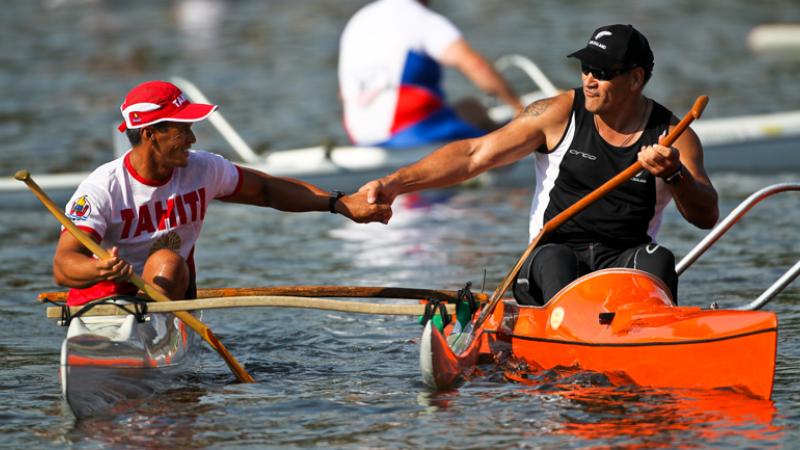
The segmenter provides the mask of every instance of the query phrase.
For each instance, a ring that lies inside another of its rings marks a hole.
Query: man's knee
[[[189,285],[190,279],[190,275],[188,265],[184,258],[172,250],[166,249],[160,249],[151,254],[145,263],[142,279],[152,284],[161,290],[164,294],[173,299],[179,299],[184,297]]]
[[[565,286],[579,276],[577,256],[571,248],[562,244],[546,244],[535,250],[521,270],[514,287],[514,294],[520,304],[542,305]]]
[[[674,271],[675,265],[675,256],[670,250],[657,244],[650,243],[641,246],[636,249],[631,260],[628,265],[628,267],[644,270],[656,270],[662,272],[667,272]]]
[[[673,297],[673,301],[677,304],[677,294],[678,278],[675,269],[675,256],[670,250],[660,245],[651,243],[643,245],[637,248],[626,266],[648,272],[660,278],[668,287]]]

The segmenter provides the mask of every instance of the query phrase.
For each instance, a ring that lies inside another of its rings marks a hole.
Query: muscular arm
[[[329,207],[330,193],[323,190],[309,183],[297,179],[272,176],[259,171],[243,167],[241,171],[243,177],[240,189],[234,196],[227,197],[224,201],[267,207],[290,212],[327,211]],[[365,194],[356,193],[341,198],[335,206],[337,212],[357,222],[382,221],[388,220],[391,213],[387,205],[368,205],[365,200]]]
[[[329,193],[315,186],[297,179],[276,177],[248,168],[242,168],[241,173],[243,177],[239,191],[233,196],[223,199],[228,202],[240,203],[272,208],[284,211],[295,212],[318,211],[328,211],[328,205]]]
[[[423,189],[444,187],[456,184],[471,178],[487,170],[514,162],[531,153],[544,144],[552,142],[554,138],[562,133],[567,120],[572,100],[572,92],[553,98],[541,100],[530,105],[511,122],[498,130],[481,137],[453,142],[438,149],[426,157],[387,176],[363,186],[361,191],[369,191],[369,201],[382,200],[390,204],[397,195]]]
[[[488,94],[496,97],[519,112],[523,106],[519,101],[518,97],[506,81],[483,56],[472,48],[462,37],[449,46],[442,55],[441,62],[446,65],[455,67],[460,71],[477,87]]]
[[[120,282],[128,280],[133,271],[132,267],[126,262],[118,257],[116,248],[111,249],[112,258],[101,260],[93,257],[91,252],[87,249],[73,236],[68,232],[62,232],[56,250],[53,262],[53,273],[56,283],[63,286],[75,288],[85,288],[101,281],[107,281]]]
[[[719,217],[718,196],[704,168],[702,146],[695,132],[690,127],[674,144],[672,149],[661,146],[653,146],[645,147],[640,153],[639,160],[646,169],[655,175],[663,178],[675,173],[682,164],[683,167],[683,180],[668,185],[679,212],[692,224],[705,229],[712,228],[716,223]]]

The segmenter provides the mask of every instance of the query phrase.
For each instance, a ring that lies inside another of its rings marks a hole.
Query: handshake
[[[391,204],[400,192],[387,181],[387,177],[371,181],[362,186],[356,193],[344,196],[337,202],[335,208],[336,212],[346,216],[355,222],[360,223],[380,222],[387,225],[392,215]]]

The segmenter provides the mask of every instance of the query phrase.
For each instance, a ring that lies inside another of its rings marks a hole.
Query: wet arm
[[[241,188],[234,196],[225,198],[225,201],[268,207],[289,212],[329,211],[331,194],[309,183],[297,179],[272,176],[256,170],[246,168],[242,168],[241,172],[243,177]],[[391,211],[387,205],[375,205],[366,203],[366,195],[362,193],[357,193],[342,197],[333,204],[336,212],[345,216],[356,222],[387,221],[391,215]]]
[[[553,137],[562,133],[571,101],[568,93],[556,98],[540,100],[530,105],[512,121],[503,127],[482,137],[453,142],[440,148],[421,160],[385,177],[367,184],[361,188],[374,192],[370,196],[370,200],[382,199],[390,203],[397,195],[423,189],[444,187],[456,184],[476,176],[484,171],[514,162],[531,153],[541,146],[551,141]]]
[[[676,203],[677,208],[688,221],[701,228],[708,229],[715,225],[719,217],[718,196],[704,168],[702,146],[694,131],[690,129],[675,144],[680,150],[680,160],[683,167],[683,179],[668,185]]]
[[[283,211],[295,212],[318,211],[327,211],[330,194],[315,186],[297,179],[271,176],[262,172],[247,168],[242,168],[241,173],[243,178],[240,189],[235,195],[224,198],[225,201],[273,208]]]

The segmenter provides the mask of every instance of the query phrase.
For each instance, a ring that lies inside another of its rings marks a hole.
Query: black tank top
[[[570,206],[637,161],[637,155],[641,147],[659,142],[659,136],[666,133],[674,117],[670,111],[655,101],[644,131],[638,140],[625,147],[612,146],[601,137],[595,126],[594,115],[585,109],[584,93],[577,87],[574,97],[573,108],[574,130],[570,133],[569,125],[564,137],[554,153],[561,149],[560,160],[557,171],[548,171],[547,176],[555,176],[544,213],[544,222],[548,221]],[[647,231],[656,209],[656,178],[644,169],[635,176],[604,196],[562,225],[549,236],[547,242],[572,242],[577,243],[600,242],[610,245],[629,246],[638,245],[652,240]]]

